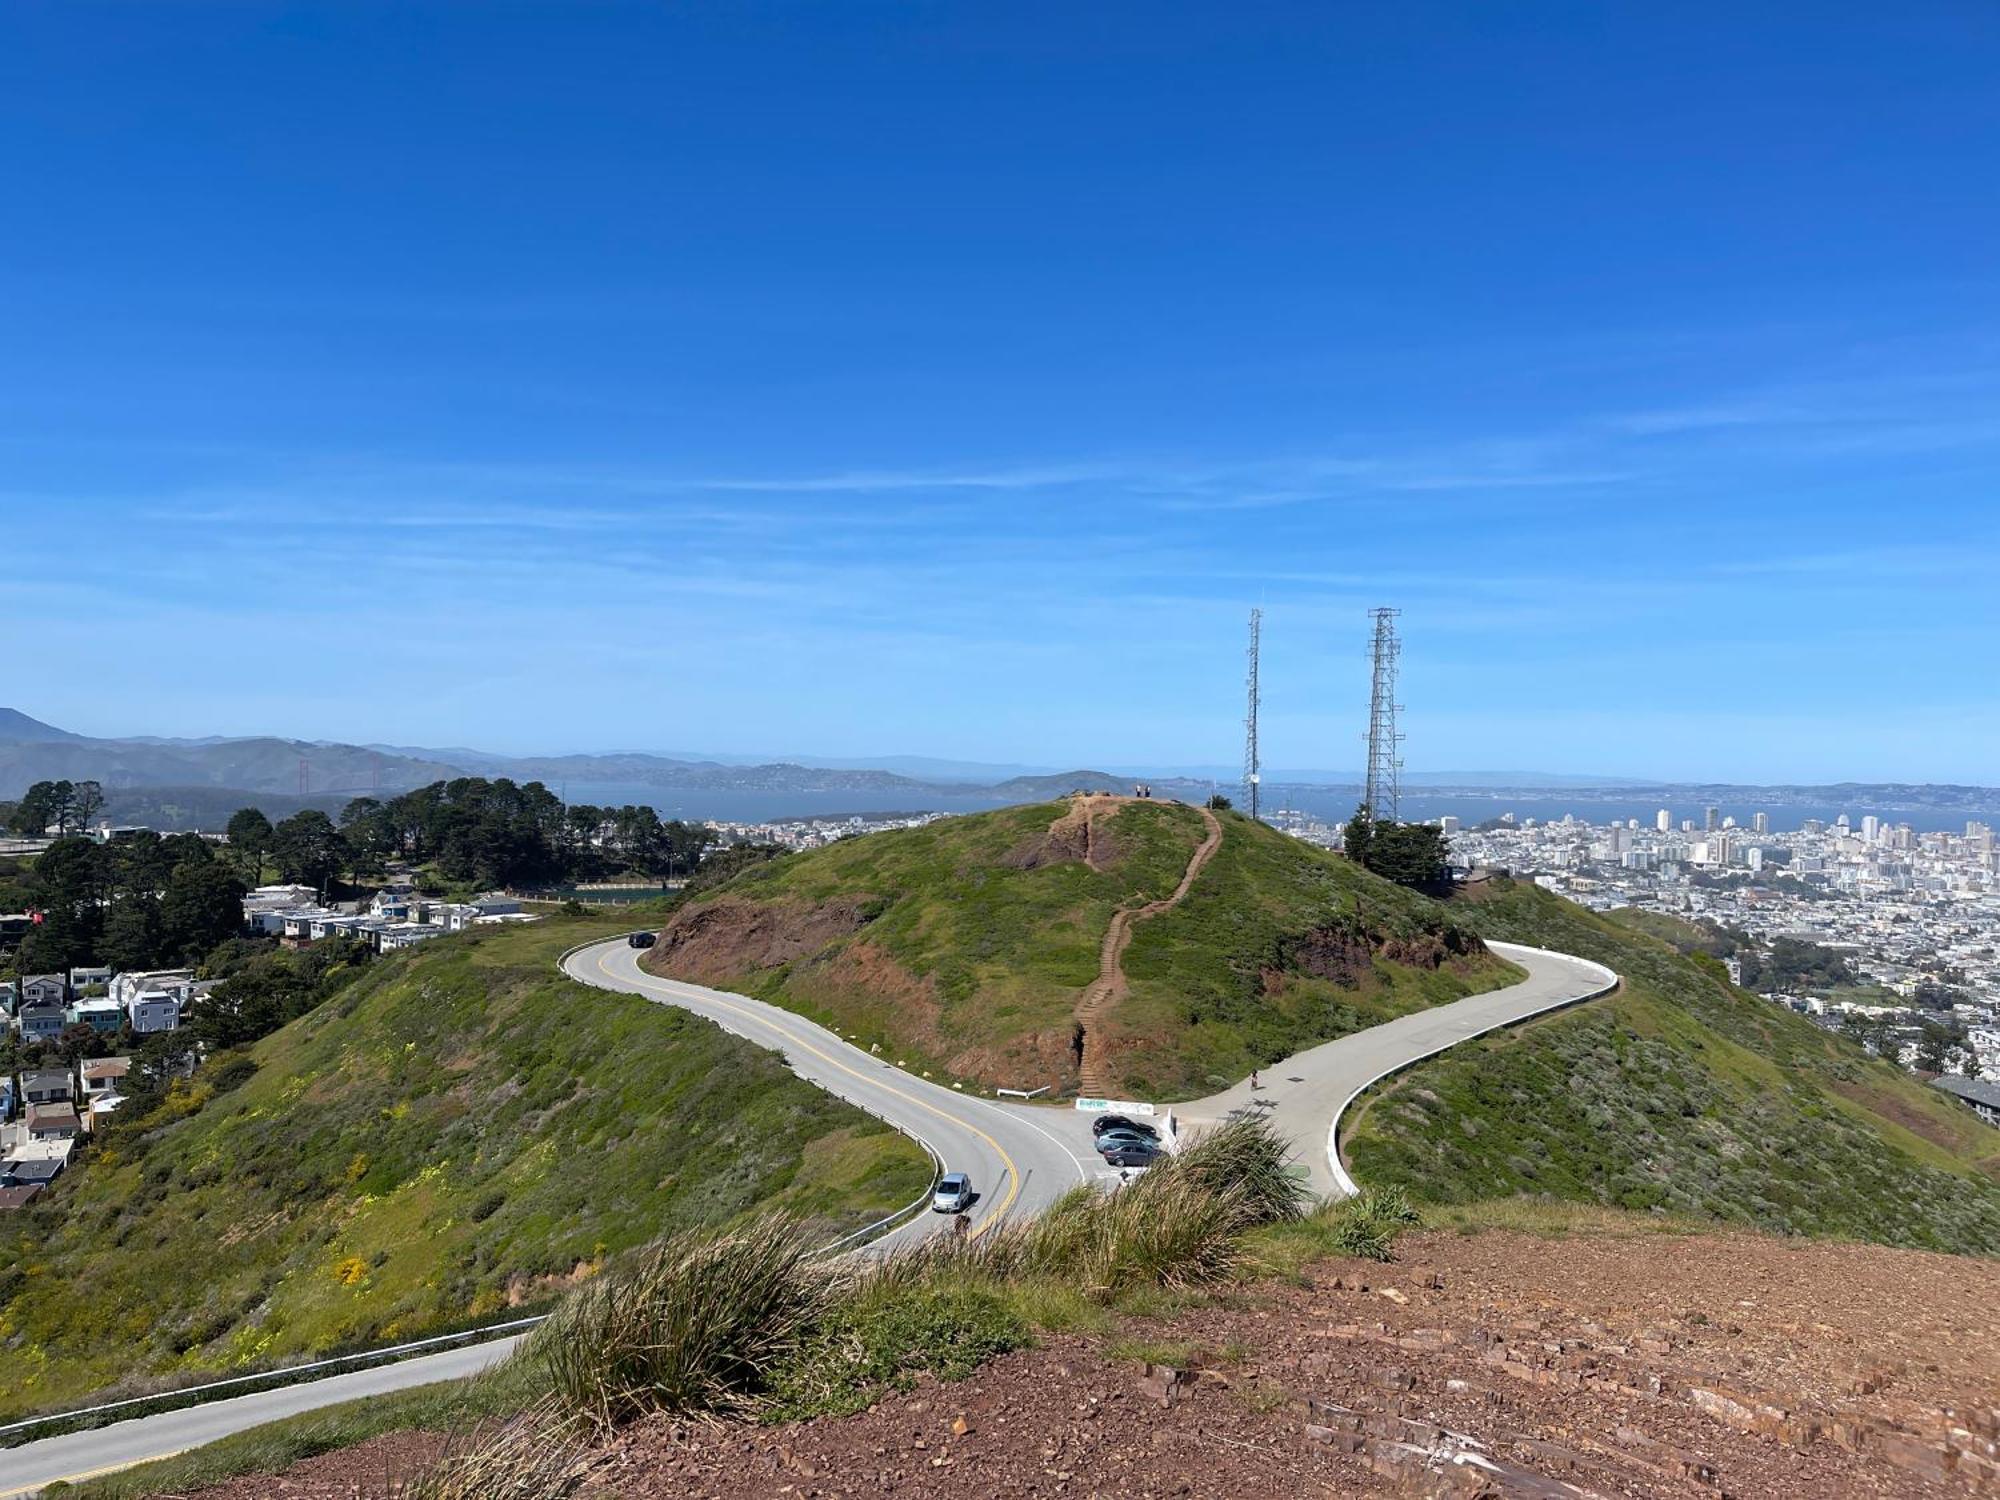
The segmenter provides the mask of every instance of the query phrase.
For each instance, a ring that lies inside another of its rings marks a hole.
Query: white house
[[[385,953],[398,951],[442,935],[445,931],[442,927],[421,923],[404,923],[383,927],[377,935],[377,948]]]
[[[186,991],[193,985],[193,970],[185,968],[159,971],[134,971],[117,974],[110,982],[109,997],[122,1005],[129,1005],[134,997],[143,993],[164,992],[181,999],[186,999]]]
[[[69,982],[74,990],[81,990],[87,987],[97,985],[108,985],[113,971],[107,966],[73,967],[69,972]]]

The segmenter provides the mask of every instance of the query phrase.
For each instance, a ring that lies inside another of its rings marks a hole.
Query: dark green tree
[[[246,887],[235,873],[213,859],[177,863],[169,877],[159,904],[162,949],[169,964],[195,963],[237,933],[243,926],[242,900]]]
[[[264,861],[272,845],[273,827],[266,815],[257,807],[244,807],[229,818],[226,830],[231,851],[238,860],[243,878],[252,885],[261,883]]]
[[[104,807],[105,796],[101,783],[95,780],[85,780],[73,784],[69,815],[74,829],[79,832],[84,831]]]
[[[81,839],[61,839],[51,846],[34,865],[30,886],[34,906],[43,916],[23,941],[19,961],[23,973],[56,972],[95,961],[95,952],[102,934],[108,886],[106,848]]]
[[[1349,859],[1367,868],[1375,830],[1375,821],[1368,805],[1364,803],[1358,806],[1343,830],[1343,850]]]
[[[1343,845],[1348,857],[1376,874],[1415,890],[1441,896],[1449,890],[1448,852],[1443,832],[1437,825],[1406,823],[1376,819],[1364,804],[1346,826]]]
[[[284,880],[324,889],[330,885],[347,863],[348,851],[339,830],[325,812],[308,808],[280,822],[272,831],[272,858]]]

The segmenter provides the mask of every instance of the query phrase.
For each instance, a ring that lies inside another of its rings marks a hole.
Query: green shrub
[[[963,1282],[865,1285],[850,1299],[835,1303],[793,1356],[778,1368],[772,1383],[773,1404],[765,1415],[776,1421],[861,1411],[886,1388],[908,1389],[917,1373],[928,1372],[944,1380],[964,1379],[988,1359],[1029,1343],[1028,1329],[1003,1296],[991,1286]]]

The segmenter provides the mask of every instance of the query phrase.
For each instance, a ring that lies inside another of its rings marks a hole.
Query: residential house
[[[376,946],[380,952],[387,953],[399,951],[444,934],[444,928],[426,923],[403,923],[384,927],[376,936]]]
[[[1955,1075],[1941,1075],[1933,1080],[1933,1086],[1957,1097],[1989,1125],[2000,1126],[2000,1085],[1984,1079],[1969,1079]]]
[[[65,1006],[59,1002],[49,1001],[24,1002],[16,1014],[15,1025],[23,1041],[29,1043],[44,1043],[56,1041],[65,1026]]]
[[[83,1127],[74,1103],[60,1102],[56,1103],[31,1103],[27,1108],[25,1122],[29,1139],[42,1141],[68,1139],[77,1136]]]
[[[26,1207],[42,1190],[42,1184],[28,1184],[20,1187],[0,1187],[0,1212]]]
[[[84,1024],[103,1034],[116,1034],[124,1024],[125,1012],[118,1002],[107,998],[79,999],[64,1009],[65,1026]]]
[[[69,1069],[64,1067],[27,1070],[22,1075],[22,1092],[24,1102],[29,1105],[69,1102],[75,1098],[74,1080]]]
[[[255,933],[278,936],[283,931],[283,918],[288,911],[317,905],[318,893],[314,888],[300,885],[270,885],[259,887],[245,895],[242,903],[246,927]]]
[[[12,1187],[31,1186],[46,1186],[65,1170],[66,1159],[55,1156],[26,1157],[18,1155],[0,1164],[0,1186]]]
[[[59,1007],[69,999],[69,992],[66,976],[59,974],[44,974],[26,977],[19,986],[19,1005],[24,1006],[39,1003],[52,1003]]]
[[[0,981],[0,1009],[4,1009],[7,1014],[11,1016],[15,1011],[18,1000],[18,992],[16,982],[11,981]]]
[[[120,1095],[131,1068],[131,1059],[127,1057],[110,1057],[84,1060],[80,1066],[83,1096],[90,1101]]]
[[[69,972],[68,978],[73,993],[80,992],[89,987],[102,985],[108,986],[114,972],[107,966],[95,966],[93,967],[73,967]]]
[[[141,991],[132,995],[125,1003],[123,1011],[134,1034],[147,1035],[173,1031],[180,1026],[182,1000],[179,994],[162,989]]]
[[[376,893],[369,903],[369,915],[382,920],[400,922],[407,920],[411,909],[410,893],[406,890],[385,888]]]
[[[194,982],[192,969],[181,968],[161,971],[130,971],[118,974],[111,981],[108,993],[111,999],[125,1006],[135,995],[145,992],[164,992],[184,1001],[187,997],[185,992]]]

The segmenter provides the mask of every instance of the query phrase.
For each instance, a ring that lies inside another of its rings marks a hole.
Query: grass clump
[[[767,1218],[731,1234],[679,1236],[650,1248],[632,1265],[597,1279],[571,1293],[528,1342],[520,1357],[538,1370],[555,1402],[607,1431],[651,1412],[747,1410],[768,1386],[775,1369],[825,1317],[834,1285],[828,1274],[807,1264],[811,1247],[795,1223]]]
[[[578,1491],[584,1476],[584,1449],[577,1420],[545,1404],[506,1420],[474,1430],[469,1438],[455,1438],[430,1469],[401,1488],[401,1500],[566,1500]]]
[[[1267,1227],[1251,1237],[1246,1249],[1248,1263],[1258,1273],[1296,1279],[1311,1262],[1334,1255],[1386,1262],[1393,1258],[1393,1247],[1403,1232],[1420,1224],[1421,1217],[1400,1187],[1369,1187],[1346,1199],[1326,1199],[1306,1215]]]

